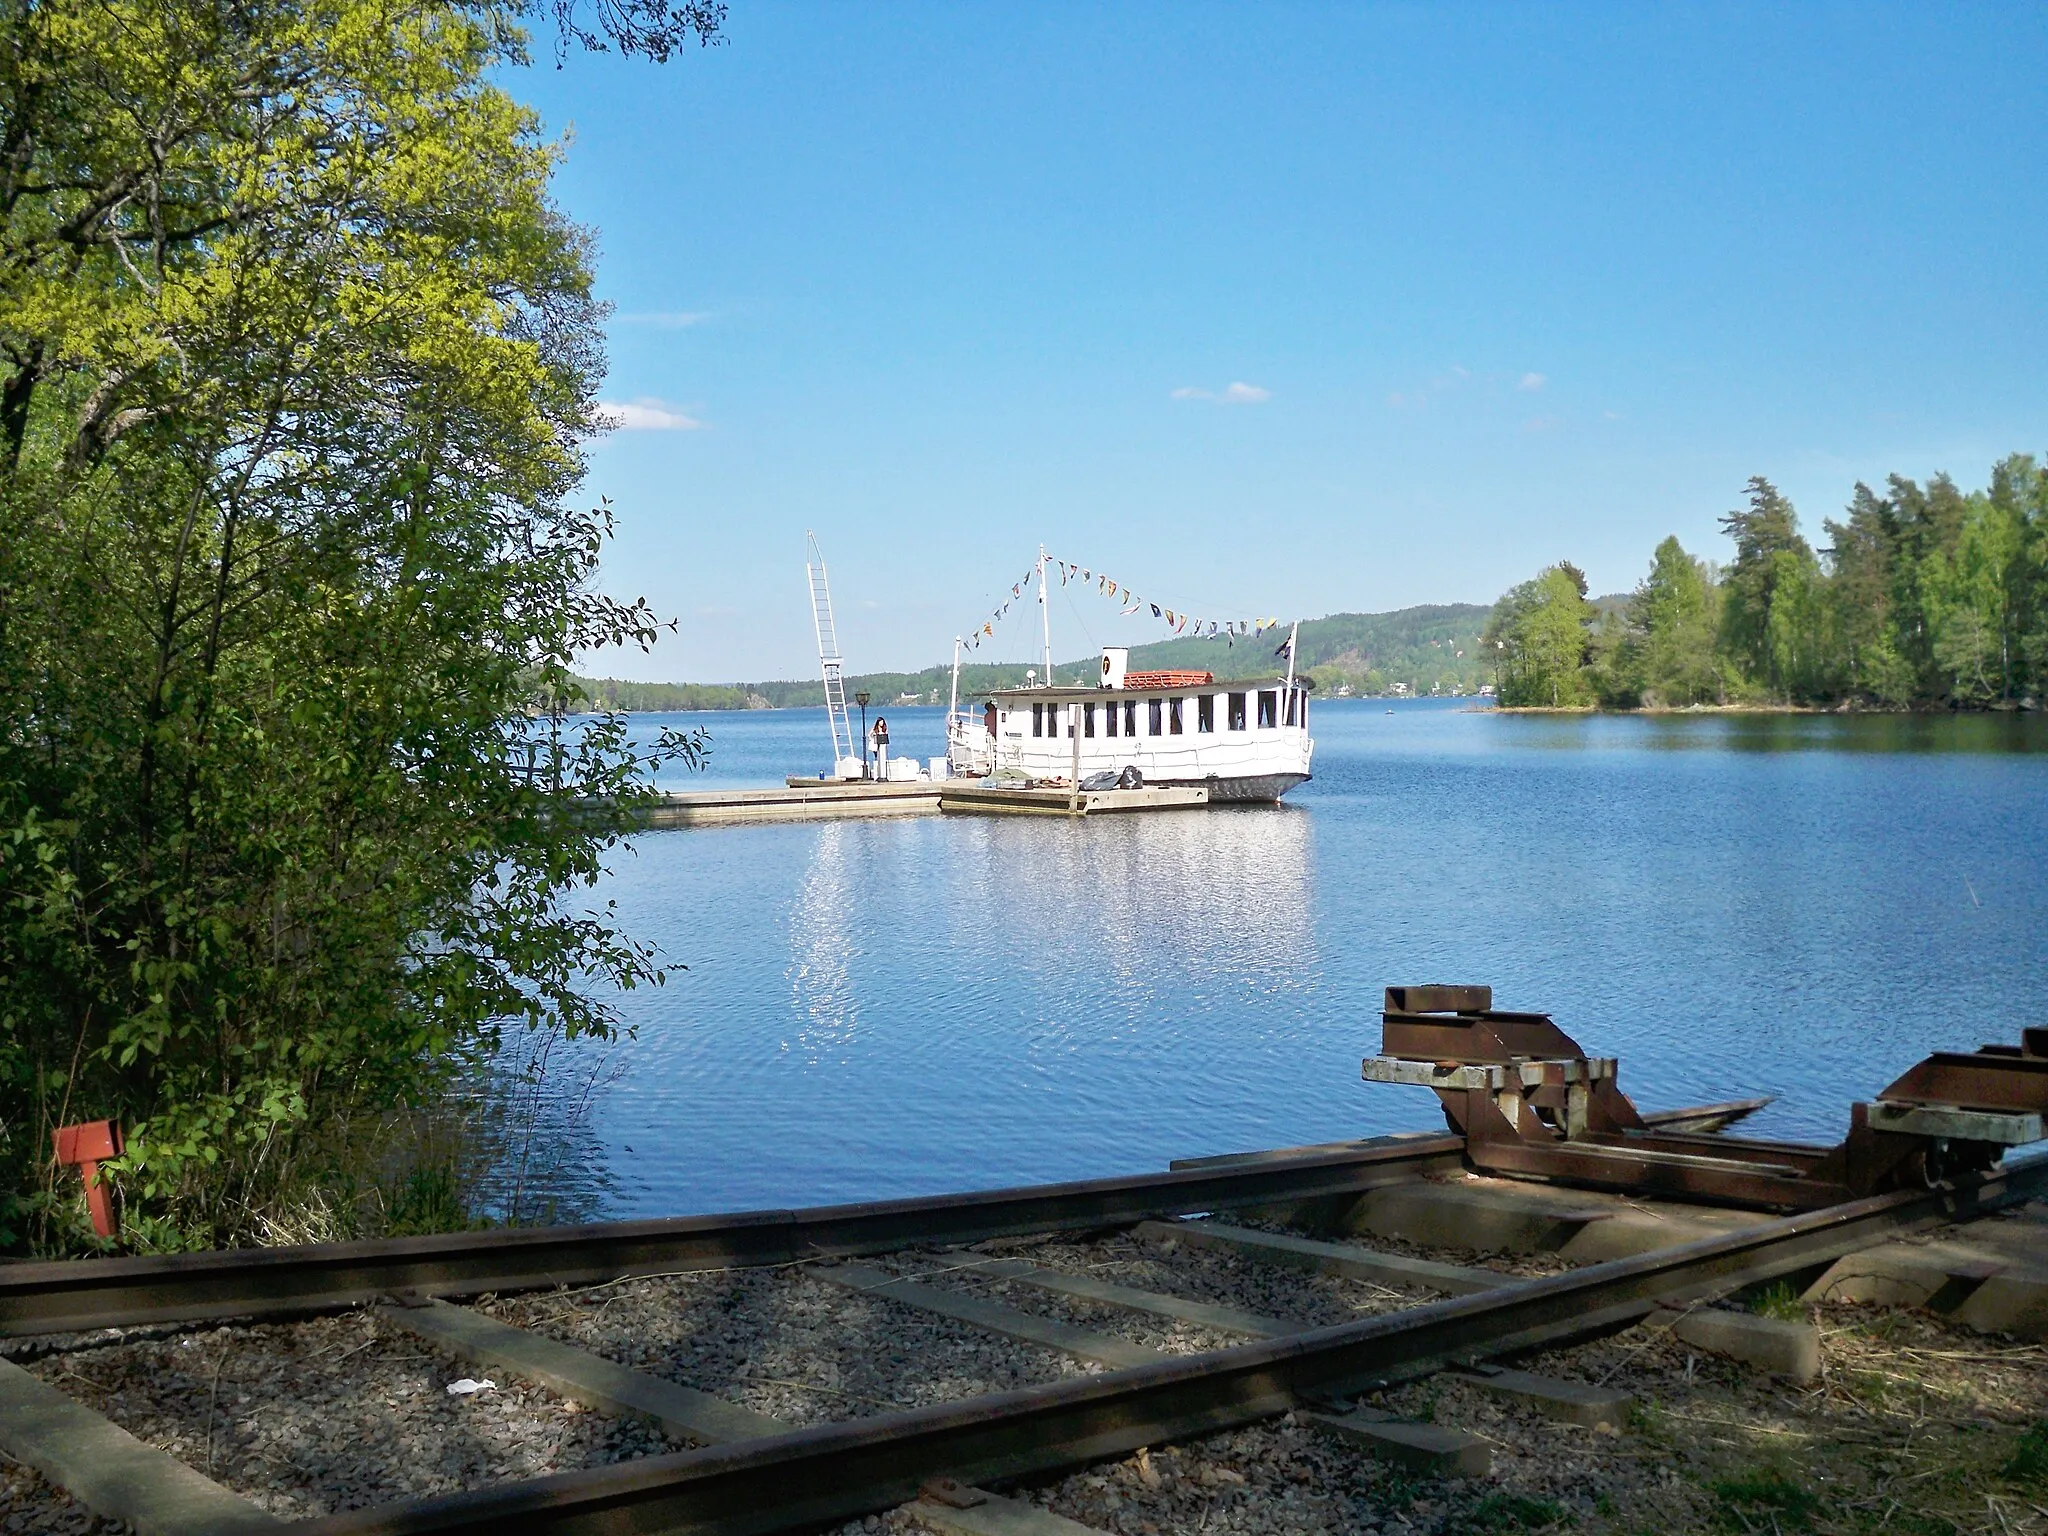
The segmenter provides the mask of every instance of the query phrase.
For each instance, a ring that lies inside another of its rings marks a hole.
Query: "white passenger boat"
[[[1217,681],[1211,672],[1129,672],[1127,648],[1109,647],[1102,651],[1100,683],[1092,687],[1041,686],[992,692],[979,713],[957,707],[949,712],[947,766],[954,775],[1017,777],[1036,783],[1085,784],[1101,775],[1120,777],[1127,785],[1207,787],[1212,802],[1275,800],[1309,778],[1314,744],[1308,733],[1309,690],[1289,676]]]

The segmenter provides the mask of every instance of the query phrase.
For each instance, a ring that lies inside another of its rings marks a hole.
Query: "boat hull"
[[[1278,802],[1289,790],[1312,777],[1307,772],[1276,772],[1232,777],[1208,776],[1197,778],[1146,779],[1147,787],[1187,787],[1208,789],[1211,804]]]

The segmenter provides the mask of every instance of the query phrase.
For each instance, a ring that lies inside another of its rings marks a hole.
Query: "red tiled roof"
[[[1133,671],[1125,674],[1123,686],[1128,689],[1150,689],[1204,686],[1215,683],[1214,673],[1207,671],[1177,670]]]

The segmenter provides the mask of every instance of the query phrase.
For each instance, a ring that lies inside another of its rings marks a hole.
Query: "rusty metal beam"
[[[522,1228],[323,1245],[0,1265],[0,1336],[224,1317],[292,1315],[347,1306],[403,1291],[445,1296],[598,1281],[633,1274],[797,1262],[875,1253],[921,1244],[960,1244],[998,1236],[1128,1225],[1145,1219],[1353,1194],[1461,1166],[1462,1139],[1440,1135],[1384,1141],[1294,1158],[1087,1181],[828,1207],[549,1228]]]
[[[1501,1139],[1473,1139],[1467,1146],[1472,1166],[1488,1171],[1649,1196],[1706,1201],[1769,1210],[1817,1210],[1849,1199],[1850,1191],[1840,1183],[1806,1176],[1807,1170],[1796,1165],[1639,1148],[1632,1144],[1565,1140],[1541,1142]]]
[[[1985,1053],[1937,1052],[1923,1060],[1874,1097],[1882,1102],[1932,1105],[2005,1112],[2048,1111],[2048,1059],[2032,1056]]]

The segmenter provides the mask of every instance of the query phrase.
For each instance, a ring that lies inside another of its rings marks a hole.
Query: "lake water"
[[[586,1133],[611,1172],[608,1213],[650,1215],[856,1199],[1156,1169],[1173,1157],[1440,1126],[1432,1095],[1359,1081],[1386,983],[1490,982],[1499,1007],[1547,1010],[1591,1052],[1620,1056],[1622,1086],[1646,1109],[1773,1092],[1757,1133],[1838,1140],[1851,1098],[1871,1094],[1930,1049],[2016,1039],[2022,1024],[2048,1022],[2048,722],[2038,717],[1526,717],[1435,703],[1318,702],[1314,778],[1280,806],[1081,820],[927,817],[666,831],[641,836],[607,883],[629,928],[690,969],[620,1001],[638,1036],[611,1057],[619,1076],[594,1102]],[[769,784],[829,757],[821,710],[667,717],[712,732],[711,767],[694,785]],[[940,710],[888,710],[898,751],[942,751]]]

